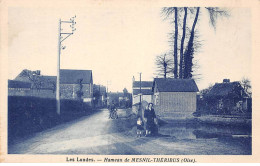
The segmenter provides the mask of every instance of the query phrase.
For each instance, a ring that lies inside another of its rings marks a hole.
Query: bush
[[[69,121],[89,114],[93,112],[90,106],[82,102],[73,100],[61,100],[61,116],[57,115],[56,110],[56,99],[42,98],[23,96],[8,96],[8,135],[9,141],[18,137],[22,136],[46,129],[54,126],[63,122]]]

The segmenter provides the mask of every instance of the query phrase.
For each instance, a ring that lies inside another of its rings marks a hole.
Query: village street
[[[155,155],[166,155],[207,154],[250,154],[251,150],[247,144],[251,144],[251,140],[248,138],[233,137],[219,138],[213,135],[207,137],[203,132],[192,127],[183,126],[177,127],[166,125],[159,130],[161,135],[156,137],[145,137],[137,138],[135,134],[135,117],[132,113],[131,109],[118,109],[119,118],[115,120],[108,119],[108,115],[109,111],[105,108],[90,116],[83,117],[79,119],[59,125],[55,127],[35,134],[26,138],[15,141],[9,148],[8,153],[11,154],[93,154],[116,155],[146,155],[150,154]]]

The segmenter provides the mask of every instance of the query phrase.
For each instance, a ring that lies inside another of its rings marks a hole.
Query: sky
[[[151,81],[156,75],[154,74],[156,70],[155,61],[156,56],[163,54],[171,49],[169,42],[169,33],[173,31],[173,26],[170,21],[164,20],[161,16],[161,8],[152,7],[138,8],[129,7],[93,8],[79,8],[71,10],[62,8],[58,9],[48,8],[33,8],[11,7],[8,12],[8,39],[8,71],[9,79],[14,79],[23,69],[40,70],[42,75],[56,75],[57,71],[58,39],[58,29],[59,19],[67,20],[76,14],[76,32],[62,43],[67,47],[61,53],[61,69],[70,69],[93,70],[93,80],[95,84],[108,85],[109,91],[120,92],[126,87],[131,93],[132,81],[132,77],[135,76],[136,80],[139,80],[139,72],[142,72],[142,80]],[[207,87],[211,84],[218,82],[222,82],[223,78],[228,78],[232,81],[239,81],[244,77],[251,78],[251,13],[250,8],[230,8],[230,18],[218,19],[216,30],[209,26],[208,16],[205,9],[201,9],[200,18],[196,27],[199,33],[202,46],[197,54],[194,55],[199,67],[196,72],[201,74],[201,78],[197,83],[200,90]]]

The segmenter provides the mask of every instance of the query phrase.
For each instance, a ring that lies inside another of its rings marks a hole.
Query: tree
[[[167,54],[162,54],[164,55],[157,56],[156,60],[157,70],[158,68],[157,73],[157,75],[162,76],[165,78],[167,78],[167,74],[171,73],[172,71],[172,67],[171,67],[173,63],[172,64],[172,59],[167,56]]]
[[[184,48],[184,44],[186,33],[186,29],[187,13],[187,7],[184,7],[184,13],[183,24],[182,29],[183,27],[183,32],[181,40],[180,55],[180,59],[179,74],[179,78],[183,78],[183,70],[182,72],[183,66],[183,58]]]
[[[246,94],[250,97],[252,96],[252,89],[251,91],[252,86],[251,85],[251,81],[247,78],[242,78],[242,81],[241,79],[240,83],[244,90]]]
[[[174,12],[174,23],[175,27],[174,36],[174,56],[173,54],[174,58],[174,69],[173,74],[174,72],[174,78],[178,78],[178,51],[177,53],[178,49],[178,7],[165,7],[162,9],[162,13],[164,13],[166,17],[166,18]]]
[[[185,59],[184,66],[184,73],[183,78],[192,78],[193,74],[192,76],[193,69],[192,71],[193,66],[194,50],[194,43],[195,33],[195,29],[199,16],[200,11],[200,7],[197,7],[196,11],[196,15],[194,19],[193,23],[189,40],[187,47],[185,51],[185,55],[184,61]],[[218,7],[206,7],[207,10],[209,14],[210,22],[210,26],[211,24],[216,31],[216,23],[219,16],[229,17],[229,12],[226,10],[222,9]]]
[[[32,84],[31,88],[34,89],[36,89],[38,92],[41,88],[42,84],[42,82],[40,78],[40,72],[38,71],[33,71],[25,69],[21,74],[20,77],[23,77],[28,78],[28,79]]]
[[[83,90],[83,84],[82,83],[83,79],[78,79],[79,90],[76,92],[77,96],[80,101],[82,100],[82,96],[84,95]]]
[[[125,87],[123,90],[124,97],[127,97],[128,95],[128,91]]]
[[[184,79],[191,78],[192,78],[192,74],[193,70],[192,72],[193,61],[192,63],[194,52],[194,47],[193,42],[194,44],[195,29],[198,19],[200,8],[201,7],[197,7],[196,14],[192,27],[190,36],[187,47],[185,51],[184,58],[184,65],[183,69],[184,69],[183,73],[183,77]]]
[[[199,19],[200,11],[201,13],[200,7],[192,8],[191,6],[190,8],[186,7],[181,8],[177,7],[166,7],[162,9],[162,11],[167,18],[174,13],[174,36],[173,40],[174,44],[174,78],[193,78],[193,73],[192,75],[194,65],[193,62],[194,55],[196,51],[196,49],[198,49],[200,45],[196,39],[196,28],[197,22]],[[205,7],[206,11],[208,11],[210,20],[210,23],[214,28],[216,31],[216,23],[219,16],[229,16],[229,14],[227,10],[221,8],[215,7]],[[180,52],[179,71],[179,75],[175,73],[178,72],[178,61],[177,63],[178,57],[177,53],[178,47],[178,26],[181,27],[182,25],[183,32],[181,37]],[[192,15],[195,13],[195,16],[190,30],[189,36],[186,32],[187,26],[187,21],[188,9]],[[178,24],[178,20],[180,19],[181,13],[183,13],[184,10],[183,23],[184,24]],[[187,43],[185,48],[185,38],[189,39]]]
[[[213,88],[213,84],[210,84],[208,87],[200,91],[200,93],[203,97]]]

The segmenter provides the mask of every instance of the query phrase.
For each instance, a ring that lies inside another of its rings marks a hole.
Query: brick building
[[[45,98],[56,98],[56,82],[57,76],[46,76],[41,74],[39,70],[35,71],[32,71],[25,69],[13,80],[9,80],[8,86],[9,90],[8,95],[31,96]],[[92,70],[78,70],[60,69],[60,91],[61,99],[77,99],[81,98],[85,102],[92,104],[93,92],[93,85]],[[21,89],[26,87],[27,89],[22,92]]]

